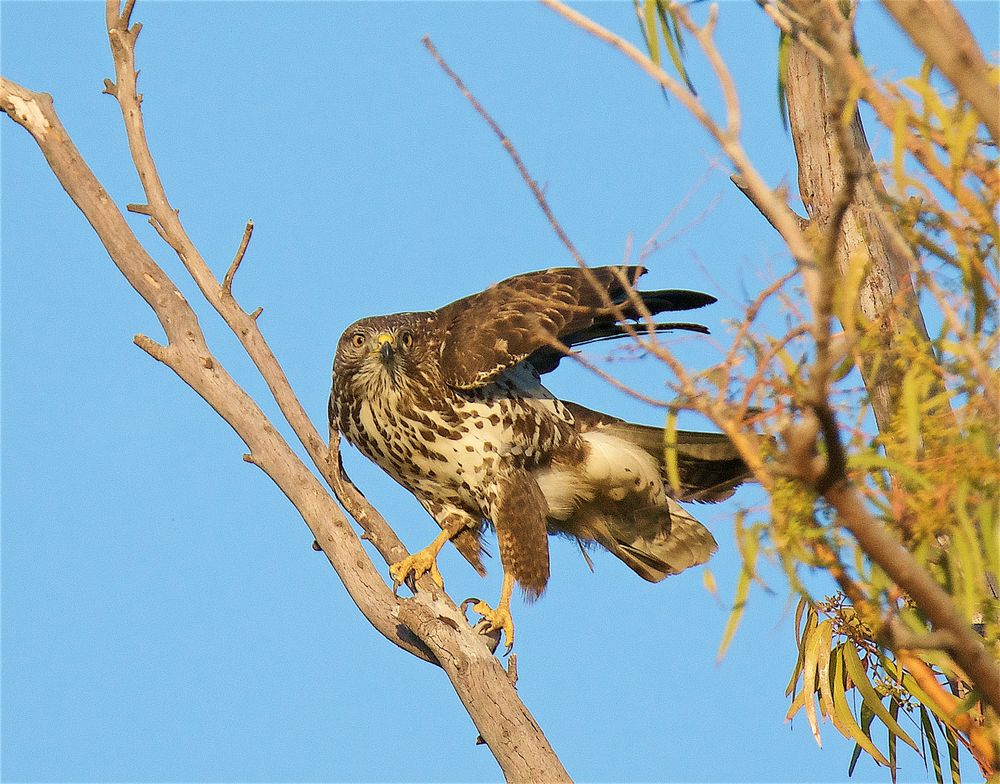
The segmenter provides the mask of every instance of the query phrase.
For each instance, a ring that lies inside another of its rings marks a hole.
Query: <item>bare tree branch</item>
[[[137,335],[136,344],[170,367],[231,425],[249,449],[247,458],[271,477],[301,514],[357,606],[382,634],[401,648],[442,667],[509,780],[568,780],[567,774],[536,723],[518,697],[511,680],[480,635],[470,628],[455,604],[426,579],[413,599],[395,597],[368,557],[340,508],[296,455],[259,408],[211,354],[195,314],[174,285],[142,247],[65,132],[47,96],[30,92],[4,79],[0,83],[0,108],[32,134],[57,178],[93,226],[115,264],[156,313],[168,337],[166,346]],[[256,325],[256,314],[246,314],[216,279],[184,231],[165,194],[146,142],[140,107],[141,96],[135,90],[134,44],[141,26],[129,26],[131,2],[120,15],[114,0],[107,5],[107,25],[118,78],[106,88],[120,103],[134,161],[148,201],[141,211],[179,256],[205,296],[243,342],[296,433],[318,467],[382,552],[391,558],[406,552],[390,529],[341,472],[338,455],[320,440]]]

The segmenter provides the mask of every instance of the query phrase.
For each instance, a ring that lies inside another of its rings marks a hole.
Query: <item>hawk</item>
[[[504,632],[509,652],[515,635],[509,605],[516,582],[530,599],[541,595],[549,578],[548,535],[561,534],[607,549],[645,580],[656,582],[708,560],[718,547],[711,533],[678,504],[678,500],[716,501],[728,497],[747,476],[747,467],[723,434],[677,431],[677,453],[680,487],[675,499],[665,471],[663,429],[631,423],[554,397],[539,380],[579,344],[628,335],[622,319],[638,321],[642,315],[698,308],[716,301],[712,296],[687,290],[634,291],[633,284],[647,270],[639,266],[558,268],[519,275],[436,310],[363,318],[345,329],[336,349],[329,412],[331,423],[361,452],[412,493],[441,528],[441,533],[424,549],[389,567],[394,586],[427,573],[443,588],[435,558],[449,539],[478,572],[483,575],[481,537],[486,523],[495,528],[503,574],[501,593],[496,607],[471,599],[489,629]],[[654,323],[654,330],[708,331],[696,324]]]

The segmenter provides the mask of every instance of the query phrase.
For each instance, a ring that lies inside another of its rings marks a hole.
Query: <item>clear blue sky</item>
[[[497,780],[501,774],[441,672],[388,645],[358,613],[293,508],[259,470],[242,462],[243,444],[181,381],[130,343],[135,332],[161,337],[154,318],[112,265],[89,227],[55,181],[27,133],[2,119],[2,509],[2,776],[6,781],[318,781]],[[788,259],[770,228],[730,185],[715,148],[682,109],[621,57],[538,5],[517,3],[147,3],[140,0],[134,17],[145,25],[137,48],[149,138],[171,199],[217,275],[222,276],[249,217],[257,229],[234,290],[246,309],[264,306],[261,327],[321,430],[335,341],[346,324],[363,315],[435,307],[514,273],[570,262],[500,145],[423,50],[419,37],[427,32],[514,141],[583,255],[593,264],[621,261],[630,234],[640,245],[689,192],[694,195],[664,236],[696,221],[650,260],[649,285],[710,290],[721,302],[699,314],[722,341],[746,296],[787,268]],[[802,720],[786,725],[784,687],[794,659],[789,614],[780,578],[772,596],[755,589],[747,619],[725,661],[714,658],[728,610],[705,591],[700,569],[652,586],[600,553],[592,575],[571,543],[555,541],[551,588],[531,606],[515,599],[521,693],[573,776],[582,781],[832,781],[845,779],[851,746],[828,725],[819,751]],[[31,89],[47,91],[83,155],[119,205],[142,199],[115,103],[99,91],[112,72],[101,3],[2,3],[2,71]],[[743,92],[744,142],[771,183],[796,180],[791,145],[779,122],[775,97],[775,30],[753,3],[723,4],[717,37]],[[273,412],[263,384],[166,248],[138,215],[129,222],[197,306],[216,356]],[[349,471],[413,549],[425,545],[437,529],[411,497],[351,450]],[[876,5],[862,4],[859,33],[865,58],[885,73],[910,74],[920,63]],[[660,415],[565,362],[550,384],[556,392],[635,420],[656,423]],[[722,545],[711,566],[727,604],[740,565],[731,534],[735,509],[761,500],[750,488],[729,503],[698,510]],[[497,596],[498,564],[484,583],[450,550],[441,565],[451,596]],[[648,392],[665,395],[662,367],[641,359],[608,366]],[[630,3],[584,5],[583,9],[613,29],[637,37]],[[995,2],[960,7],[992,53],[998,48]],[[682,358],[697,367],[718,361],[717,341],[686,336],[675,341]],[[688,65],[711,106],[719,106],[701,59],[693,54]],[[901,781],[928,781],[921,760],[901,753]],[[856,780],[887,780],[887,774],[862,760]],[[868,127],[873,144],[885,145],[884,132]]]

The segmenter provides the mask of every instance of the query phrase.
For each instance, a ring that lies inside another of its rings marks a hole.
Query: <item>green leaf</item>
[[[949,762],[952,784],[961,784],[960,762],[958,751],[958,743],[956,734],[947,724],[944,728],[944,732],[948,750]]]
[[[804,647],[802,640],[811,630],[810,624],[815,625],[816,619],[815,613],[810,609],[807,597],[801,597],[797,605],[793,627],[797,650],[797,658],[788,684],[785,691],[785,696],[792,695],[802,670],[804,655]],[[800,632],[800,626],[802,615],[807,608],[809,609],[806,619],[806,627]]]
[[[926,708],[922,704],[919,709],[922,729],[928,745],[935,776],[937,784],[944,784],[942,771],[939,753],[934,731],[934,725]]]
[[[914,749],[919,751],[918,746],[889,713],[874,690],[852,643],[845,646],[844,657],[847,672],[862,697],[863,703],[885,724],[891,736],[897,736]]]
[[[660,66],[660,59],[658,38],[657,31],[656,14],[657,0],[645,0],[644,5],[645,30],[647,47],[650,53],[650,57],[656,65]]]
[[[971,518],[968,513],[967,505],[970,486],[966,479],[959,483],[953,504],[958,524],[952,528],[951,539],[953,547],[948,549],[949,562],[954,580],[960,573],[962,590],[952,590],[962,599],[962,609],[965,617],[969,622],[981,608],[982,599],[981,592],[983,575],[987,569],[983,557],[984,548],[980,543],[979,535]]]
[[[733,607],[729,615],[722,637],[717,655],[717,661],[721,661],[725,654],[740,623],[745,607],[752,578],[751,572],[745,565],[737,581]]]
[[[792,39],[782,31],[779,31],[778,54],[778,69],[777,92],[779,112],[784,129],[789,131],[789,121],[786,91],[789,55]]]
[[[848,459],[848,468],[852,470],[879,471],[886,471],[894,475],[907,480],[922,489],[930,488],[931,483],[922,473],[899,461],[893,460],[886,456],[873,453],[851,454]]]
[[[848,738],[852,738],[880,765],[889,766],[888,761],[856,722],[846,698],[844,671],[844,649],[851,646],[851,643],[841,643],[837,649],[841,654],[833,658],[833,671],[831,681],[831,686],[833,694],[834,712],[831,718],[839,730]]]
[[[817,673],[822,635],[819,631],[830,624],[829,620],[824,620],[809,637],[804,640],[805,650],[803,677],[803,692],[805,699],[804,707],[810,728],[817,745],[822,749],[822,745],[815,706],[814,695],[817,690]],[[823,654],[824,660],[829,655],[825,650]]]
[[[921,447],[920,414],[919,395],[920,371],[917,365],[913,365],[904,375],[900,400],[907,441],[911,456],[916,457],[919,453]]]
[[[683,47],[683,43],[680,32],[680,28],[673,14],[662,0],[656,0],[656,5],[664,41],[675,68],[684,81],[690,92],[697,95],[692,82],[684,66],[681,54]]]
[[[897,735],[890,731],[888,739],[888,757],[890,765],[890,775],[892,784],[896,784],[897,774]],[[899,701],[895,698],[891,698],[889,711],[893,721],[898,721]]]
[[[863,702],[861,710],[861,728],[866,737],[871,739],[870,732],[870,727],[873,721],[875,715]],[[854,769],[862,751],[862,747],[856,743],[852,755],[848,772],[849,777],[853,776]]]

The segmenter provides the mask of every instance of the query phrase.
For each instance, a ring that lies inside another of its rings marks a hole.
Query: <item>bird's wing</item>
[[[638,319],[641,313],[628,297],[626,285],[633,285],[646,270],[641,266],[595,267],[586,272],[579,268],[558,268],[523,274],[504,280],[484,291],[454,302],[437,311],[444,337],[441,358],[441,369],[445,382],[454,388],[469,389],[491,383],[501,372],[538,353],[539,362],[533,363],[541,373],[553,369],[563,353],[559,345],[568,346],[625,333],[616,324],[615,309],[608,306],[608,301],[619,306],[624,319]],[[711,296],[683,289],[636,293],[650,313],[697,308],[715,301]],[[674,329],[688,326],[668,325]]]

